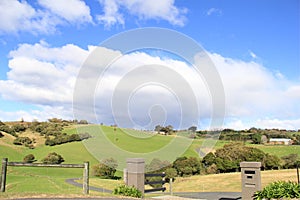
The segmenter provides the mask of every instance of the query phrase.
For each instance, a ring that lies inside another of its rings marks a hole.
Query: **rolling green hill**
[[[82,142],[75,142],[52,146],[47,146],[43,144],[43,137],[29,131],[21,133],[29,137],[35,137],[37,142],[36,146],[33,150],[23,146],[13,145],[14,136],[4,133],[4,137],[0,138],[0,158],[6,157],[11,161],[22,161],[25,155],[33,154],[39,163],[49,152],[55,152],[63,156],[65,163],[82,163],[89,160],[91,166],[97,163],[101,159],[118,156],[118,149],[130,153],[129,155],[139,155],[154,153],[171,145],[175,146],[174,151],[179,150],[185,146],[182,144],[189,144],[188,148],[183,150],[183,155],[196,157],[198,154],[197,152],[205,140],[199,139],[192,140],[186,137],[170,135],[171,136],[158,135],[148,132],[104,126],[92,125],[83,125],[79,126],[66,126],[63,132],[68,134],[81,133],[87,132],[94,137]],[[65,179],[70,178],[82,177],[82,169],[55,169],[16,167],[8,167],[7,188],[7,192],[12,194],[19,193],[28,193],[33,194],[37,193],[54,194],[82,194],[81,188],[76,188],[65,183]],[[250,146],[256,147],[268,153],[280,156],[296,153],[300,156],[300,145],[288,146],[275,146],[253,145]],[[220,148],[230,141],[217,141],[215,148]],[[115,147],[113,150],[105,149],[109,143],[109,148]],[[117,175],[121,176],[122,172],[119,171]],[[161,160],[165,160],[162,154]],[[89,151],[93,151],[92,155]],[[96,178],[92,177],[93,181]]]

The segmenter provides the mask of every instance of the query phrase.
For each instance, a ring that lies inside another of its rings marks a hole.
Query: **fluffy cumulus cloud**
[[[12,0],[2,0],[0,3],[0,7],[1,11],[0,16],[0,33],[16,33],[21,31],[25,31],[37,34],[38,33],[53,33],[56,29],[57,25],[61,25],[66,23],[73,24],[89,23],[92,22],[92,18],[90,14],[90,10],[88,6],[83,1],[79,0],[61,1],[55,1],[39,0],[37,5],[39,6],[34,7],[26,1]]]
[[[70,0],[66,1],[60,0],[61,1],[42,0],[38,0],[39,4],[51,11],[53,13],[69,22],[74,23],[91,22],[92,18],[90,14],[90,8],[86,5],[84,1],[78,0]]]
[[[67,0],[69,1],[59,0],[54,1],[48,0],[37,0],[36,4],[30,1],[12,0],[1,0],[0,3],[0,34],[27,32],[35,34],[50,34],[56,32],[58,26],[71,25],[79,25],[89,23],[94,25],[94,16],[96,21],[108,28],[114,25],[125,25],[125,18],[130,15],[138,19],[134,20],[147,20],[151,19],[158,20],[164,20],[174,25],[183,26],[185,23],[186,19],[185,15],[188,9],[184,8],[179,8],[175,6],[175,0],[165,0],[154,2],[150,0],[99,0],[99,9],[95,9],[93,17],[91,14],[91,10],[84,0]],[[102,14],[98,10],[102,7]]]
[[[109,27],[113,25],[119,25],[117,24],[124,25],[125,23],[125,18],[123,12],[125,11],[129,13],[133,16],[137,16],[139,20],[140,19],[145,20],[152,19],[161,20],[165,20],[174,25],[183,26],[186,20],[185,15],[188,9],[184,8],[179,8],[175,6],[175,0],[163,0],[154,2],[150,0],[125,0],[121,1],[115,0],[98,0],[103,7],[103,15],[97,15],[97,20],[101,23],[105,24],[106,27]]]
[[[35,108],[27,111],[8,112],[0,111],[1,116],[11,117],[16,115],[16,120],[22,117],[27,121],[35,118],[44,119],[55,117],[72,119],[73,112],[72,104],[76,101],[76,118],[92,120],[109,124],[118,123],[123,126],[129,126],[139,128],[150,128],[159,123],[171,124],[175,127],[194,125],[198,123],[199,127],[205,128],[213,110],[210,89],[206,84],[206,79],[215,77],[203,77],[197,74],[190,65],[180,60],[164,56],[160,57],[144,52],[133,52],[122,56],[121,52],[104,48],[97,48],[96,56],[86,59],[95,48],[91,47],[84,49],[70,43],[60,47],[52,47],[42,41],[36,44],[22,44],[15,50],[10,52],[9,69],[6,80],[0,80],[1,97],[8,100],[17,101],[36,106]],[[223,83],[226,104],[225,127],[244,129],[249,127],[300,129],[300,121],[299,117],[300,109],[300,83],[291,81],[278,76],[259,63],[226,58],[216,53],[208,53],[219,73]],[[112,64],[109,59],[118,58]],[[200,123],[196,118],[200,115]]]
[[[7,80],[0,80],[1,96],[5,99],[13,101],[18,101],[33,105],[36,105],[46,111],[46,116],[51,110],[49,107],[53,108],[52,112],[58,111],[57,115],[61,114],[65,117],[65,113],[64,109],[69,111],[68,118],[70,116],[72,101],[72,92],[78,71],[82,63],[88,55],[89,50],[85,50],[71,44],[56,48],[57,47],[51,47],[45,42],[41,41],[41,42],[33,45],[25,44],[20,45],[18,49],[10,52],[9,68],[10,70],[7,74]],[[31,114],[40,116],[41,112],[35,111]],[[9,116],[9,113],[4,114]]]

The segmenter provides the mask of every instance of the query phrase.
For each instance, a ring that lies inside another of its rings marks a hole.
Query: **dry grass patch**
[[[175,182],[172,184],[174,192],[218,192],[216,191],[223,192],[241,192],[241,173],[237,172],[237,173],[214,174],[212,175],[201,175],[183,178],[176,178]],[[286,181],[297,181],[296,169],[290,169],[288,170],[279,170],[263,171],[261,172],[262,180],[262,187],[264,187],[268,184],[272,182],[281,180]],[[167,190],[169,189],[169,185],[166,183]]]

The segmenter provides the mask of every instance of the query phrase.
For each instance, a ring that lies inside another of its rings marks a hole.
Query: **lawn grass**
[[[235,173],[214,174],[210,175],[199,175],[190,177],[180,178],[176,178],[175,182],[172,183],[173,192],[241,192],[241,172]],[[296,169],[289,169],[289,170],[263,171],[261,172],[262,182],[262,187],[264,187],[268,184],[272,182],[281,180],[284,181],[292,181],[297,182]],[[167,191],[168,192],[170,186],[166,183]]]

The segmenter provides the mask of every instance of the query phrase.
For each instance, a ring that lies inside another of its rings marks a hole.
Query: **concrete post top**
[[[145,163],[145,159],[143,158],[129,158],[125,161],[128,163]]]
[[[262,166],[261,163],[262,162],[241,162],[240,165],[241,168],[260,168]]]

